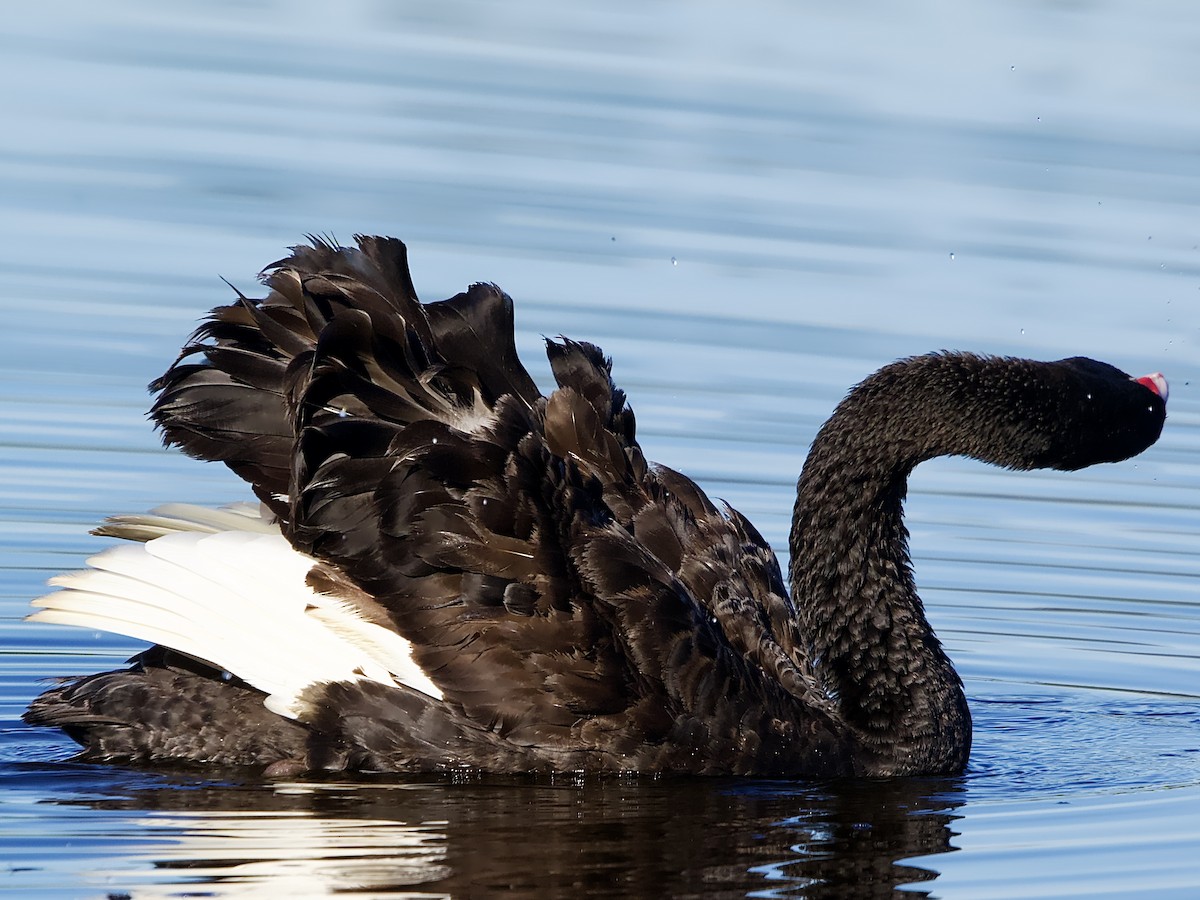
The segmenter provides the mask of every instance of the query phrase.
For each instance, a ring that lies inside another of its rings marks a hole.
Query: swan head
[[[942,352],[904,359],[883,368],[852,390],[826,428],[834,442],[847,445],[840,457],[854,458],[859,466],[874,466],[884,473],[905,476],[918,462],[944,455],[963,455],[1008,468],[1073,470],[1104,462],[1117,462],[1141,453],[1158,439],[1166,418],[1167,379],[1160,373],[1135,378],[1107,363],[1082,357],[1047,362],[955,352]]]
[[[1076,357],[1049,364],[1060,371],[1049,381],[1059,395],[1053,405],[1061,427],[1051,429],[1046,451],[1049,468],[1073,470],[1099,463],[1120,461],[1139,454],[1158,440],[1166,419],[1166,405],[1169,389],[1167,379],[1159,372],[1136,378],[1109,364],[1082,357]]]

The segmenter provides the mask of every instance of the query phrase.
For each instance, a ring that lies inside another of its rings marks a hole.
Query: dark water
[[[1197,341],[1200,335],[1199,15],[1184,2],[1142,8],[1047,2],[854,6],[643,4],[148,3],[27,5],[0,24],[0,313],[0,888],[20,897],[485,896],[511,886],[518,896],[876,897],[903,891],[940,897],[1193,897],[1200,888],[1200,464]],[[1004,472],[953,459],[918,469],[908,503],[917,575],[934,624],[964,677],[976,721],[971,770],[959,779],[848,783],[597,779],[256,784],[225,773],[144,773],[71,765],[67,740],[17,721],[42,678],[112,668],[138,645],[110,636],[19,622],[46,579],[103,545],[85,532],[104,515],[173,500],[218,503],[246,496],[233,476],[162,450],[144,420],[145,384],[169,363],[199,315],[229,297],[217,274],[249,289],[255,272],[305,233],[391,232],[409,241],[418,288],[428,300],[494,279],[517,299],[521,352],[545,381],[539,336],[564,333],[604,345],[637,411],[647,455],[688,472],[752,517],[776,547],[784,546],[795,476],[815,430],[848,386],[895,357],[947,347],[1050,358],[1082,354],[1171,377],[1170,417],[1161,442],[1136,461],[1074,474]]]

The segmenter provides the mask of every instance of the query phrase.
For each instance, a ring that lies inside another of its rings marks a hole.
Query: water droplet
[[[1039,122],[1041,121],[1041,117],[1039,116],[1037,116],[1036,119],[1037,122]]]
[[[955,258],[955,253],[950,251],[949,256],[950,260],[954,260]]]
[[[433,438],[432,438],[431,442],[436,445],[438,443],[438,439],[435,437]]]
[[[1019,335],[1024,335],[1025,333],[1025,329],[1023,328],[1021,328],[1019,333],[1021,334]]]
[[[1015,65],[1010,65],[1010,71],[1015,71]]]
[[[671,257],[671,262],[672,266],[677,266],[677,260],[675,257]]]

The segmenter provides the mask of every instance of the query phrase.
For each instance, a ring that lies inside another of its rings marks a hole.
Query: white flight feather
[[[411,644],[397,633],[363,618],[349,602],[314,591],[305,581],[316,561],[293,549],[266,514],[247,504],[217,510],[172,503],[142,517],[122,517],[163,531],[147,543],[113,546],[88,560],[89,570],[57,576],[49,583],[63,589],[35,600],[32,620],[109,631],[166,646],[230,672],[269,695],[264,703],[276,713],[298,719],[304,716],[303,692],[316,683],[367,679],[391,685],[402,684],[441,700],[442,693],[413,660]]]
[[[121,515],[108,520],[108,525],[121,527],[123,531],[120,536],[135,540],[148,540],[170,533],[189,531],[213,533],[224,531],[248,531],[262,533],[279,533],[273,515],[259,504],[240,502],[217,508],[212,508],[180,503],[163,504],[146,513]]]

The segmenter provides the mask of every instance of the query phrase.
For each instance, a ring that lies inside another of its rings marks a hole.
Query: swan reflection
[[[950,851],[958,780],[910,780],[812,785],[709,780],[591,779],[559,777],[551,779],[496,778],[393,784],[300,782],[270,785],[204,785],[175,782],[68,802],[102,808],[120,818],[109,822],[115,845],[86,878],[115,897],[258,897],[393,896],[421,898],[489,896],[502,891],[513,897],[674,896],[702,891],[761,897],[913,897],[900,886],[934,880],[936,870],[905,861]]]
[[[444,879],[450,872],[445,865],[445,821],[409,823],[384,819],[339,819],[303,811],[199,810],[177,813],[156,813],[131,821],[151,842],[160,834],[169,845],[125,854],[110,868],[94,872],[94,879],[137,898],[178,897],[182,885],[204,885],[204,896],[231,897],[274,896],[300,898],[355,895],[399,884],[420,884]],[[420,893],[421,898],[446,895]]]

